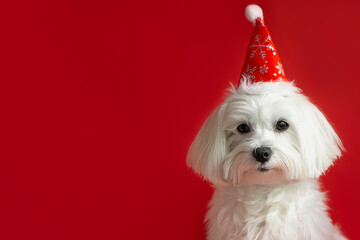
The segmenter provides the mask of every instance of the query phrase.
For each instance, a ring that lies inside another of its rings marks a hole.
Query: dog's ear
[[[222,177],[221,173],[222,163],[224,158],[226,154],[226,139],[224,127],[224,118],[226,109],[226,105],[222,104],[211,114],[202,127],[197,135],[190,148],[188,152],[187,158],[187,162],[188,166],[193,168],[197,173],[201,175],[206,179],[214,183],[218,183],[222,182]]]
[[[344,150],[342,143],[340,139],[331,125],[321,111],[306,98],[307,97],[302,96],[302,100],[303,104],[301,104],[302,111],[301,122],[298,131],[300,143],[300,149],[305,166],[307,177],[316,178],[322,174],[334,163],[332,162],[341,156],[341,150]]]

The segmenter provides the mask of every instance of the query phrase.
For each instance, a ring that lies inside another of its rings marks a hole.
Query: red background
[[[185,166],[185,158],[188,147],[206,117],[222,100],[229,83],[238,81],[252,27],[244,16],[244,7],[251,2],[238,0],[220,1],[197,0],[167,1],[163,0],[145,1],[76,0],[40,1],[2,1],[0,9],[0,129],[0,239],[204,239],[203,219],[212,189]],[[281,58],[288,78],[296,80],[297,84],[327,115],[339,133],[347,150],[323,180],[329,196],[332,216],[349,238],[356,239],[360,232],[358,225],[359,208],[359,168],[358,153],[360,112],[359,81],[360,32],[359,19],[360,1],[275,1],[252,1],[261,5],[265,14],[265,20]]]

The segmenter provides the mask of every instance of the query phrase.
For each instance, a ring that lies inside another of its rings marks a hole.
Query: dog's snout
[[[256,147],[253,152],[253,156],[254,156],[256,160],[262,163],[264,163],[268,161],[271,157],[272,156],[272,152],[271,148],[267,147]]]

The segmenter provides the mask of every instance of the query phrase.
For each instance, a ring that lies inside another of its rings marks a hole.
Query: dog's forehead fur
[[[229,95],[224,103],[224,107],[226,107],[227,127],[232,128],[242,122],[253,124],[263,122],[267,122],[268,126],[272,126],[274,122],[285,119],[291,122],[292,118],[294,118],[296,114],[295,101],[300,98],[305,98],[300,94],[300,90],[294,86],[292,82],[261,83],[256,83],[242,82],[238,89],[231,89]]]

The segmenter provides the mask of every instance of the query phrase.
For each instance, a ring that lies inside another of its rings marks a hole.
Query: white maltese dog
[[[317,178],[326,171],[341,154],[342,144],[336,133],[322,113],[292,83],[286,80],[277,54],[263,21],[261,9],[255,5],[251,5],[246,8],[247,17],[256,25],[249,48],[242,74],[242,79],[238,88],[232,88],[227,98],[210,116],[202,127],[189,150],[187,164],[215,186],[215,192],[210,202],[206,220],[208,225],[207,240],[217,240],[243,239],[250,240],[331,240],[346,239],[332,222],[327,211],[326,196],[321,190]],[[262,43],[269,39],[261,54],[261,48],[255,49],[256,42]],[[261,66],[269,71],[261,73]],[[263,66],[260,60],[269,64]]]

